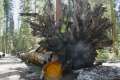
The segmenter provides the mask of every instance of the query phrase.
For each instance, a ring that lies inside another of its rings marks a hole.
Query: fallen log
[[[37,64],[43,64],[47,62],[48,62],[49,58],[50,58],[51,52],[44,52],[44,51],[40,53],[34,51],[32,52],[22,53],[20,54],[20,58],[24,61],[28,63]]]
[[[38,13],[20,13],[21,16],[38,16]]]

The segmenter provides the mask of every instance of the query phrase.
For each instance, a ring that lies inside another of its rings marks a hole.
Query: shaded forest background
[[[36,48],[37,46],[37,44],[40,40],[40,38],[32,36],[31,32],[32,30],[29,24],[25,22],[26,19],[30,19],[30,17],[24,17],[20,16],[20,13],[37,13],[41,14],[43,11],[46,4],[48,0],[0,0],[0,51],[6,53],[10,53],[15,54],[18,52],[27,52],[31,50]],[[120,59],[120,23],[120,11],[119,13],[120,8],[118,3],[120,3],[120,0],[89,0],[90,4],[93,6],[95,6],[95,4],[103,3],[104,5],[107,9],[107,11],[104,16],[110,18],[113,23],[113,27],[112,30],[108,31],[108,34],[111,39],[112,37],[113,43],[112,47],[110,47],[100,50],[96,51],[103,54],[98,55],[98,59],[112,59],[112,58],[116,59]],[[62,0],[62,8],[64,8],[67,15],[69,12],[69,15],[72,14],[71,10],[70,1],[73,1],[71,0]],[[54,3],[55,0],[53,0],[51,1]],[[53,14],[55,11],[54,10],[53,8]],[[55,8],[55,6],[52,7]],[[32,21],[32,18],[31,19]]]

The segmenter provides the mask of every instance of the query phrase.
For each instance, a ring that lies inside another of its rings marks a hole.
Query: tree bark
[[[116,47],[116,40],[117,42],[116,37],[116,19],[114,7],[114,1],[112,0],[110,0],[111,10],[111,19],[113,23],[112,31],[112,35],[113,45],[112,44],[113,48],[113,52],[115,53],[113,57],[118,55],[118,51]]]
[[[56,8],[55,21],[57,22],[61,19],[62,15],[62,11],[61,0],[56,0]]]

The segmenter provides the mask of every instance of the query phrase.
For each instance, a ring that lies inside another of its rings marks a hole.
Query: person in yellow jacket
[[[46,64],[43,69],[44,75],[44,79],[47,80],[60,80],[62,76],[62,66],[61,62],[57,60],[56,56],[55,56],[52,61]]]
[[[45,65],[43,71],[44,69],[44,76],[45,80],[60,80],[62,76],[62,66],[60,62],[58,61],[51,61],[53,62],[49,62],[49,63]]]

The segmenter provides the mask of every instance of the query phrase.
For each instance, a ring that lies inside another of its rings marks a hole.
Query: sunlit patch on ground
[[[0,80],[20,80],[21,74],[23,71],[24,73],[24,70],[28,68],[26,64],[21,62],[21,60],[15,57],[8,55],[4,58],[1,58],[0,61]]]

